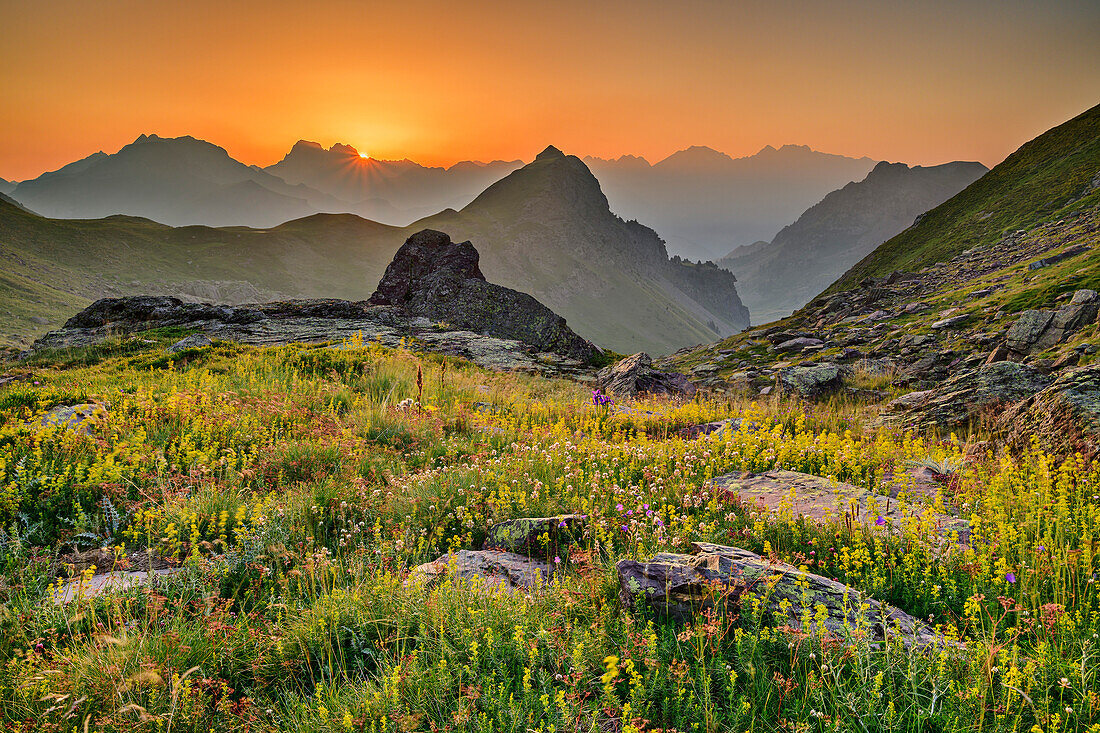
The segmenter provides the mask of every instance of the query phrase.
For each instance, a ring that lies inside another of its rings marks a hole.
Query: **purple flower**
[[[658,527],[663,527],[664,525],[662,520],[658,519],[656,523]]]
[[[558,527],[561,528],[562,528],[566,527],[566,523],[563,519],[561,522],[560,520]]]
[[[632,510],[627,510],[626,514],[629,516],[633,516],[633,510],[631,509]]]
[[[626,532],[628,531],[628,527],[626,525],[622,525],[621,528],[622,531]]]
[[[1016,575],[1012,572],[1006,573],[1005,579],[1008,583],[1012,584],[1016,582]]]
[[[622,512],[624,507],[622,507],[624,506],[620,503],[616,505],[617,512],[618,511]]]
[[[883,526],[886,524],[886,520],[884,516],[878,515],[874,523],[878,526]]]
[[[1040,553],[1045,552],[1046,547],[1042,545],[1038,545],[1038,550]]]
[[[645,510],[649,510],[650,507],[648,503],[642,505]]]
[[[555,564],[560,564],[561,560],[559,556],[555,556],[554,561]]]

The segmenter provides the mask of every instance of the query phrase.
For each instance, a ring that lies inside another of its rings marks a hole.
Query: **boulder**
[[[1053,319],[1054,311],[1038,310],[1025,310],[1017,319],[1006,333],[1007,345],[1010,350],[1018,354],[1029,354],[1040,339]]]
[[[27,427],[38,428],[55,428],[67,429],[86,434],[94,427],[101,425],[108,419],[109,413],[104,405],[96,402],[66,406],[59,406],[52,409],[40,417],[24,423]]]
[[[623,398],[636,396],[642,394],[657,394],[681,397],[689,397],[695,393],[696,388],[685,375],[673,372],[661,372],[653,369],[651,357],[643,351],[623,359],[611,366],[603,369],[597,374],[596,384],[604,393]]]
[[[367,304],[374,306],[395,306],[412,315],[448,324],[453,329],[470,331],[527,343],[540,351],[557,353],[586,362],[598,357],[599,349],[572,331],[565,320],[528,294],[487,282],[479,267],[479,254],[470,242],[455,243],[443,232],[426,229],[411,235],[397,252]]]
[[[932,389],[905,395],[888,404],[885,417],[887,421],[915,428],[955,429],[967,426],[984,411],[1013,404],[1040,391],[1050,384],[1051,377],[1030,366],[1009,361],[1003,361],[964,370]]]
[[[903,478],[889,484],[889,494],[885,496],[862,487],[800,472],[775,469],[761,473],[737,472],[720,475],[710,480],[710,484],[727,497],[744,505],[757,507],[783,518],[797,519],[803,517],[819,525],[840,520],[855,526],[874,523],[878,517],[884,517],[899,526],[906,517],[928,516],[926,510],[936,502],[938,486],[923,484]],[[936,532],[945,538],[956,532],[964,541],[969,535],[969,524],[965,519],[935,512]]]
[[[584,515],[574,514],[552,517],[520,518],[497,523],[490,528],[484,544],[485,550],[502,550],[531,557],[535,557],[549,560],[557,556],[566,557],[568,546],[580,538],[584,530],[585,520]]]
[[[195,348],[200,348],[212,345],[213,341],[204,333],[197,333],[186,337],[174,343],[166,348],[167,353],[178,353],[185,350]]]
[[[776,351],[781,353],[790,352],[798,353],[810,347],[820,346],[824,343],[820,339],[808,337],[799,337],[784,341],[775,346]]]
[[[968,321],[970,317],[969,314],[962,314],[960,315],[950,316],[939,320],[931,324],[930,328],[937,330],[956,328]]]
[[[719,607],[729,614],[757,606],[767,621],[809,633],[818,633],[842,640],[863,638],[875,643],[894,638],[907,647],[942,647],[947,642],[926,625],[898,609],[870,598],[854,588],[781,562],[774,562],[739,548],[697,542],[693,544],[694,554],[659,553],[648,561],[620,560],[617,564],[621,602],[633,612],[643,611],[685,622],[700,612]]]
[[[788,391],[797,394],[806,399],[815,399],[838,391],[842,388],[847,371],[846,367],[830,362],[824,362],[818,364],[804,365],[789,367],[782,369],[779,374],[780,384]]]
[[[1001,416],[998,425],[1006,444],[1018,450],[1028,450],[1033,437],[1038,437],[1040,447],[1056,456],[1067,456],[1079,452],[1089,460],[1100,457],[1100,364],[1063,370],[1050,385],[1036,394],[1030,395],[1009,409]]]
[[[550,564],[514,553],[485,550],[458,550],[413,568],[406,583],[423,583],[428,586],[436,585],[450,575],[468,581],[480,582],[487,588],[511,590],[530,589],[549,582],[554,572]]]

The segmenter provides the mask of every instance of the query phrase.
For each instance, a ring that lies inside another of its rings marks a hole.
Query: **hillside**
[[[826,196],[780,232],[767,245],[738,248],[716,263],[738,276],[740,293],[755,322],[768,322],[790,314],[830,285],[849,268],[885,241],[913,224],[916,217],[948,199],[988,171],[981,163],[956,162],[930,167],[881,162],[862,181],[850,183]]]
[[[15,183],[6,180],[0,177],[0,194],[8,195],[13,191],[16,185]]]
[[[482,269],[490,280],[532,295],[566,317],[575,330],[596,343],[624,353],[645,350],[663,354],[685,344],[704,342],[738,331],[748,325],[748,314],[737,295],[734,278],[712,264],[695,264],[669,258],[663,242],[652,229],[633,221],[627,222],[612,214],[599,183],[582,161],[550,146],[531,163],[494,184],[461,211],[446,211],[418,222],[409,229],[428,227],[448,232],[455,240],[471,239],[482,254]]]
[[[614,212],[624,218],[644,221],[665,239],[671,252],[695,259],[716,260],[738,246],[770,238],[831,191],[863,178],[874,166],[874,160],[821,153],[800,145],[785,145],[779,148],[767,146],[754,155],[735,159],[710,147],[692,146],[651,165],[646,159],[627,155],[611,160],[588,158],[584,159],[602,185]]]
[[[119,216],[90,221],[48,219],[0,202],[0,258],[5,286],[0,292],[0,335],[18,344],[55,326],[90,301],[104,296],[150,293],[221,302],[236,303],[283,297],[334,297],[362,300],[373,290],[392,255],[411,233],[429,227],[449,233],[455,241],[471,240],[482,256],[482,268],[489,280],[532,295],[566,317],[572,329],[600,345],[620,351],[648,350],[657,354],[731,334],[748,325],[748,315],[738,299],[733,276],[717,267],[670,260],[660,239],[647,227],[612,216],[597,181],[577,158],[554,151],[490,187],[460,212],[449,210],[400,230],[351,215],[316,214],[268,229],[192,227],[171,228],[145,219]]]
[[[1000,165],[873,252],[824,293],[786,319],[753,328],[724,341],[674,355],[671,362],[712,385],[757,391],[798,382],[809,375],[829,378],[833,390],[848,376],[875,388],[868,393],[878,401],[895,396],[882,419],[965,432],[971,420],[991,420],[1003,410],[1060,379],[1074,380],[1074,367],[1095,365],[1100,349],[1100,110],[1099,106],[1030,141]],[[1088,390],[1068,398],[1060,416],[1095,404]],[[1091,431],[1100,421],[1081,417],[1072,430]],[[1065,425],[1044,435],[1069,435]]]
[[[196,226],[173,228],[141,218],[118,216],[95,220],[49,220],[0,200],[0,341],[24,345],[35,335],[59,326],[75,311],[100,297],[148,293],[176,295],[192,299],[237,303],[284,297],[328,296],[361,299],[370,293],[402,239],[401,231],[349,215],[315,215],[266,230]]]
[[[971,248],[992,245],[1006,233],[1060,218],[1064,213],[1100,203],[1100,104],[1025,144],[976,183],[928,213],[918,224],[888,241],[858,263],[830,288],[828,292],[837,292],[854,287],[863,278],[884,276],[895,270],[914,271],[936,262],[947,260]]]
[[[102,217],[118,214],[140,216],[173,226],[204,224],[213,226],[236,225],[266,227],[321,211],[343,211],[347,207],[330,196],[301,185],[290,185],[278,177],[236,161],[221,147],[191,137],[161,138],[155,135],[143,135],[114,154],[99,153],[17,185],[10,195],[31,209],[49,217],[77,219]]]

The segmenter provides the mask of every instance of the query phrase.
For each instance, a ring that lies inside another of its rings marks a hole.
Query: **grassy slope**
[[[946,260],[974,246],[997,241],[1004,233],[1053,219],[1068,211],[1100,204],[1100,190],[1094,190],[1082,199],[1092,179],[1100,170],[1100,109],[1099,105],[1027,143],[971,186],[927,214],[919,223],[886,242],[852,268],[825,292],[837,292],[849,289],[868,276],[881,277],[895,270],[914,271],[935,262]]]
[[[772,400],[759,405],[702,395],[685,405],[649,399],[629,411],[595,411],[583,385],[519,375],[490,373],[458,361],[380,349],[250,348],[225,343],[170,357],[162,335],[52,354],[10,368],[21,381],[0,385],[0,516],[5,535],[0,546],[0,724],[11,730],[178,731],[529,731],[649,730],[1025,731],[1061,715],[1059,730],[1083,730],[1100,723],[1095,635],[1100,629],[1097,554],[1097,470],[1070,462],[1060,471],[1040,454],[964,467],[941,493],[945,504],[975,518],[975,540],[965,549],[942,543],[930,519],[906,518],[904,531],[815,523],[761,512],[705,485],[710,477],[732,471],[797,470],[877,489],[885,471],[922,458],[935,466],[962,465],[963,444],[863,431],[843,413]],[[692,540],[734,544],[831,576],[940,625],[963,643],[942,653],[874,644],[865,638],[823,638],[756,615],[748,604],[688,624],[630,614],[619,601],[615,561],[689,550]],[[454,548],[480,548],[492,523],[516,517],[566,514],[585,513],[589,531],[560,554],[561,582],[527,593],[491,593],[463,582],[405,583],[409,570]],[[139,590],[60,606],[50,602],[51,560],[94,541],[108,548],[90,558],[68,556],[52,569],[64,576],[94,562],[102,572],[114,564],[111,547],[145,551],[185,569],[148,595]],[[107,423],[84,435],[24,425],[51,407],[87,399],[108,404]],[[677,438],[685,425],[740,415],[746,427],[727,437]],[[398,405],[414,397],[422,373],[424,412]]]
[[[112,217],[96,220],[56,220],[44,218],[0,202],[0,261],[3,265],[3,286],[0,290],[0,339],[17,343],[59,324],[74,311],[100,296],[152,292],[180,293],[195,290],[194,282],[248,284],[265,295],[366,298],[373,290],[392,254],[404,239],[403,231],[348,215],[317,215],[265,230],[197,226],[173,228],[135,217]],[[48,326],[31,322],[32,317],[49,319]]]

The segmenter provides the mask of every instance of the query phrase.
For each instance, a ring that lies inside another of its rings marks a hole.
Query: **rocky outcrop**
[[[844,386],[844,378],[848,371],[846,367],[830,362],[791,367],[780,370],[779,375],[780,384],[788,391],[796,394],[805,399],[816,399],[838,391]]]
[[[606,393],[622,398],[633,397],[643,394],[655,394],[681,397],[694,395],[696,388],[685,375],[674,372],[662,372],[653,368],[651,357],[643,351],[625,358],[613,365],[603,369],[597,374],[596,385]]]
[[[357,338],[377,340],[387,346],[409,345],[465,358],[487,368],[587,377],[587,366],[601,351],[569,329],[564,320],[529,295],[488,283],[479,270],[477,252],[470,243],[453,244],[445,233],[425,230],[413,236],[401,247],[369,301],[311,299],[231,306],[189,302],[171,296],[139,296],[101,299],[68,320],[63,328],[37,340],[34,349],[90,345],[115,336],[168,327],[185,327],[199,332],[168,347],[169,354],[210,344],[212,339],[259,345],[331,342]]]
[[[483,547],[488,550],[500,550],[543,559],[567,556],[568,546],[576,541],[583,532],[585,523],[583,515],[570,514],[552,517],[518,518],[497,523],[490,528]]]
[[[545,562],[514,553],[483,550],[458,550],[416,567],[410,573],[407,583],[422,583],[429,587],[438,584],[450,575],[468,582],[481,583],[485,588],[510,590],[535,588],[549,582],[553,575],[553,568]]]
[[[952,429],[964,427],[984,413],[989,413],[996,408],[1005,408],[1035,394],[1049,385],[1053,378],[1032,367],[1008,361],[1002,361],[962,371],[931,390],[909,393],[887,404],[886,419],[908,427]]]
[[[707,609],[721,607],[728,612],[746,614],[756,608],[771,622],[809,633],[819,633],[843,640],[862,637],[874,642],[895,638],[907,647],[940,647],[947,642],[923,623],[898,609],[870,598],[851,587],[781,562],[774,562],[742,549],[697,542],[692,555],[659,553],[647,561],[621,560],[617,563],[621,602],[634,612],[644,609],[657,615],[684,621]]]
[[[1027,355],[1046,350],[1060,343],[1068,337],[1088,324],[1096,322],[1100,307],[1100,296],[1093,290],[1082,289],[1075,292],[1068,304],[1056,310],[1029,310],[1022,312],[1006,334],[1007,348],[1016,355]]]
[[[999,428],[1008,445],[1018,450],[1028,450],[1033,438],[1037,438],[1041,447],[1054,455],[1064,456],[1080,453],[1089,460],[1100,456],[1100,365],[1091,365],[1063,371],[1048,387],[1014,405],[1001,416]]]
[[[599,349],[568,328],[564,319],[527,294],[487,282],[479,267],[479,254],[470,242],[455,243],[443,232],[425,229],[409,237],[396,254],[369,300],[368,305],[396,306],[411,315],[445,323],[455,330],[468,330],[527,343],[542,351],[553,352],[588,362],[599,354]]]

